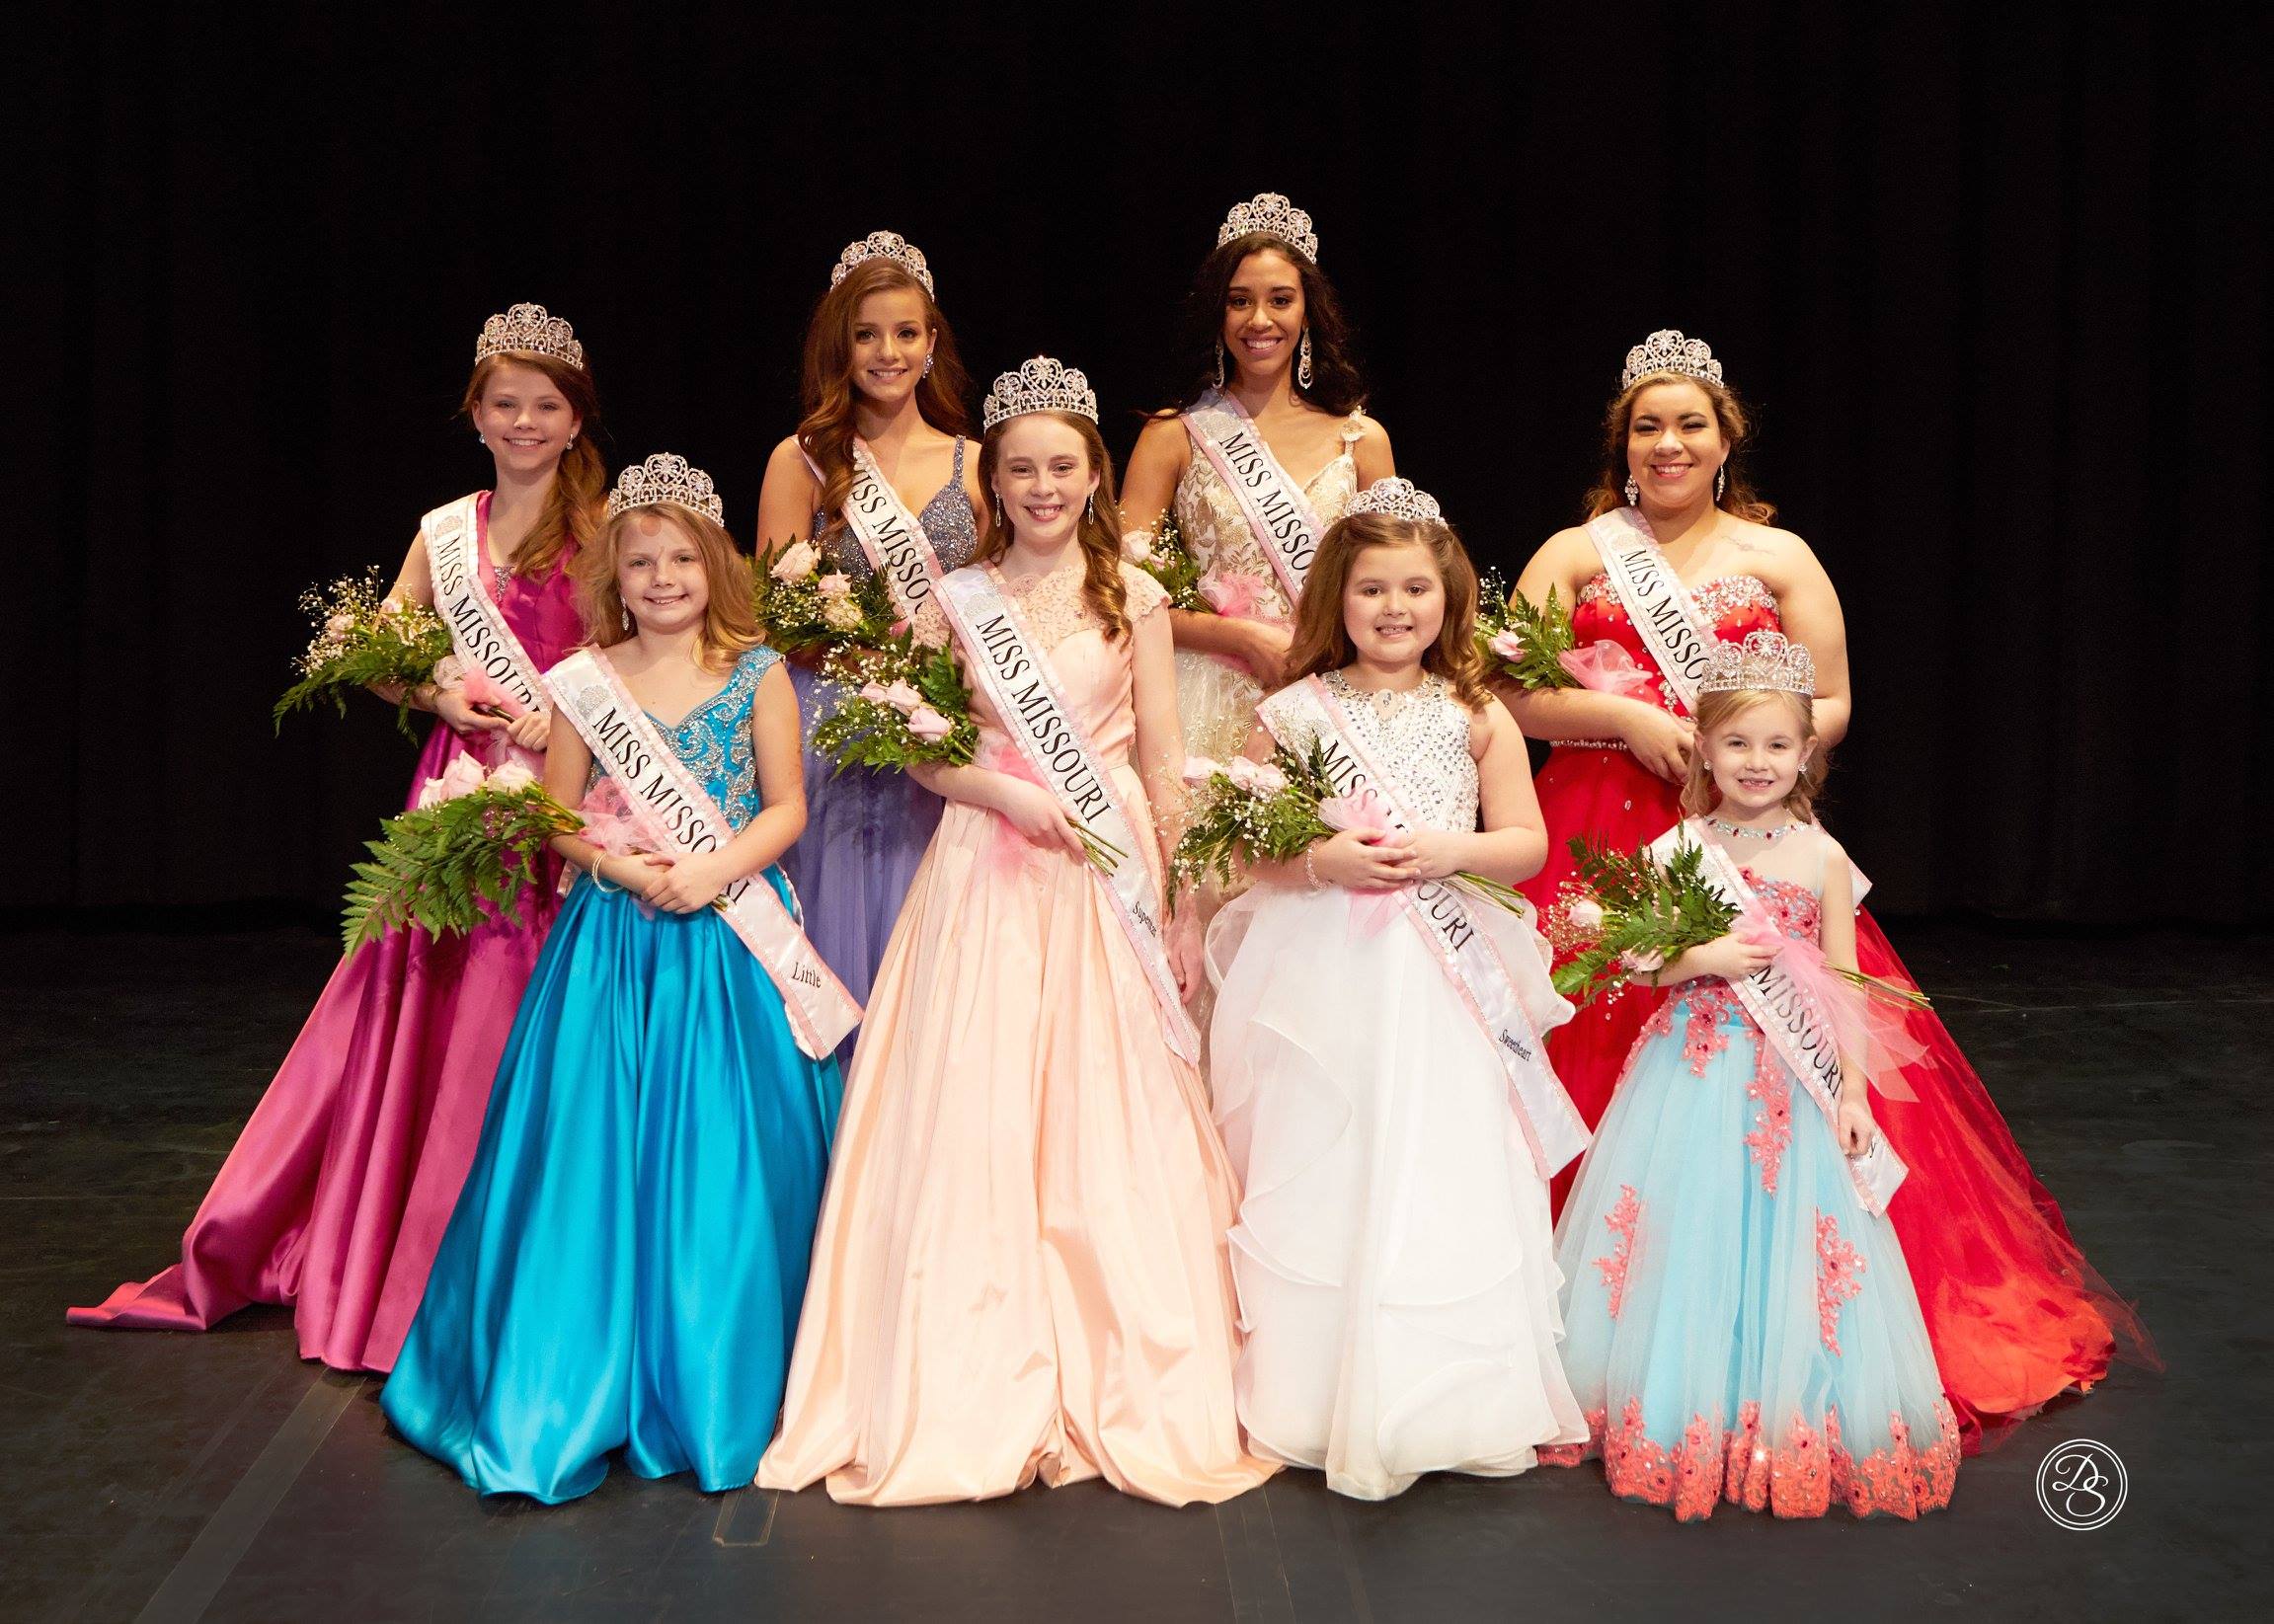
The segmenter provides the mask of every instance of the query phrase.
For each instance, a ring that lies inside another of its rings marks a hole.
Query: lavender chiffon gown
[[[856,999],[866,1003],[890,934],[941,815],[941,801],[905,773],[850,767],[842,772],[809,746],[804,756],[808,823],[782,861],[800,901],[807,936]],[[952,475],[916,516],[947,572],[970,563],[978,542],[976,520],[962,484],[967,441],[957,438]],[[817,532],[831,566],[863,580],[874,573],[857,539],[842,521],[824,526],[817,514]],[[808,667],[791,665],[807,738],[836,703],[834,688]],[[839,1058],[849,1059],[857,1032],[840,1045]]]

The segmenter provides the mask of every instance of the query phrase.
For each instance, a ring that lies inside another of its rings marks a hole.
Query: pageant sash
[[[1741,1002],[1787,1069],[1804,1084],[1835,1132],[1843,1069],[1834,1032],[1823,1014],[1777,959],[1753,975],[1731,983]],[[1728,854],[1710,840],[1695,820],[1686,820],[1651,844],[1651,855],[1663,863],[1685,844],[1702,848],[1701,874],[1727,901],[1742,907],[1765,910],[1765,904]],[[1868,1212],[1882,1214],[1908,1172],[1880,1127],[1870,1152],[1846,1159],[1860,1200]]]
[[[1592,1135],[1545,1057],[1544,1044],[1525,1012],[1510,970],[1494,939],[1475,922],[1475,909],[1496,905],[1475,900],[1448,882],[1424,881],[1394,892],[1408,921],[1418,931],[1487,1039],[1505,1074],[1535,1168],[1544,1181],[1584,1151]],[[1283,691],[1261,709],[1263,720],[1281,743],[1300,753],[1316,738],[1338,794],[1372,789],[1399,831],[1417,826],[1392,781],[1367,754],[1345,710],[1315,675]]]
[[[1068,815],[1129,855],[1110,874],[1092,869],[1151,986],[1165,1039],[1180,1058],[1198,1064],[1199,1035],[1184,1007],[1167,955],[1150,869],[1140,854],[1139,841],[1154,838],[1151,829],[1138,830],[1057,685],[1046,656],[1017,609],[984,567],[971,566],[951,573],[938,581],[937,600],[964,651],[968,667],[983,688],[1025,760]]]
[[[1646,521],[1632,506],[1615,509],[1591,521],[1586,529],[1596,547],[1607,579],[1659,669],[1688,715],[1695,716],[1701,683],[1717,639],[1703,611],[1665,559]],[[1851,859],[1849,865],[1854,903],[1860,906],[1872,884]]]
[[[1301,491],[1271,453],[1251,416],[1230,395],[1212,389],[1182,418],[1195,446],[1208,458],[1229,489],[1273,568],[1291,605],[1296,604],[1325,527]]]
[[[721,850],[735,833],[724,814],[678,758],[602,655],[588,649],[571,655],[545,674],[556,705],[622,790],[628,815],[657,852],[695,855]],[[794,918],[760,873],[733,880],[720,893],[719,910],[781,993],[799,1049],[812,1059],[825,1059],[862,1018],[861,1008],[817,953]]]
[[[856,438],[853,443],[854,472],[842,514],[878,578],[885,583],[897,619],[910,620],[945,573],[936,551],[918,519],[882,473],[866,443]],[[819,479],[820,471],[808,455],[808,462]]]
[[[1691,594],[1667,563],[1649,526],[1636,509],[1622,506],[1592,520],[1586,529],[1601,558],[1605,574],[1663,675],[1687,714],[1693,715],[1715,637]]]
[[[426,514],[421,529],[427,545],[435,609],[448,627],[459,660],[468,672],[478,671],[516,705],[521,714],[543,710],[547,704],[542,677],[485,584],[488,568],[477,519],[477,496],[467,496]]]

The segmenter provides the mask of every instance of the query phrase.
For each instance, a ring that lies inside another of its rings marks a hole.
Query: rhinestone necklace
[[[1772,842],[1789,834],[1806,825],[1795,821],[1771,828],[1762,829],[1732,823],[1717,816],[1707,815],[1701,820],[1710,828],[1732,836],[1741,836]]]

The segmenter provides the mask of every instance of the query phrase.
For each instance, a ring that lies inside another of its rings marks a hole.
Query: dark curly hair
[[[1203,261],[1183,309],[1174,353],[1179,396],[1163,415],[1181,414],[1215,386],[1229,286],[1243,259],[1264,249],[1282,254],[1297,270],[1312,348],[1312,383],[1293,386],[1297,397],[1332,416],[1348,416],[1365,408],[1368,387],[1356,353],[1354,331],[1327,276],[1314,263],[1281,238],[1262,233],[1248,233],[1218,246]]]

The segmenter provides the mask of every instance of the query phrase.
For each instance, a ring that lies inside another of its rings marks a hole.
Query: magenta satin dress
[[[98,1327],[202,1331],[252,1301],[293,1305],[300,1354],[338,1368],[387,1372],[397,1357],[477,1145],[500,1055],[558,904],[550,872],[517,927],[495,919],[468,937],[435,941],[422,932],[394,932],[341,962],[184,1236],[180,1262],[147,1281],[122,1285],[99,1307],[70,1309],[70,1323]],[[497,595],[508,620],[539,669],[557,662],[583,638],[568,578],[558,570],[542,581],[510,576]],[[410,796],[469,749],[468,741],[438,723],[420,756]]]

